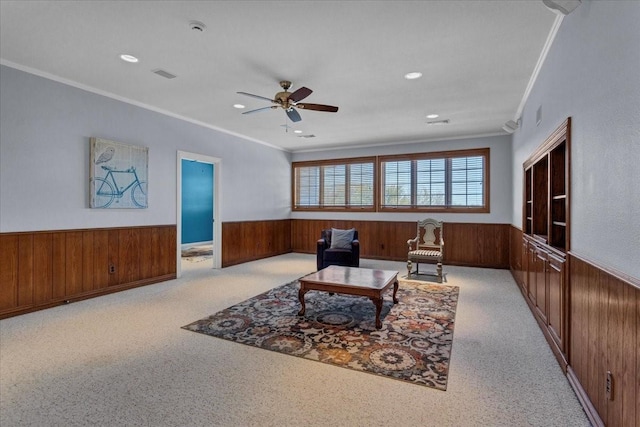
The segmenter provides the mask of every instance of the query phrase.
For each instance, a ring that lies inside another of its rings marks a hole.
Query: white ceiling
[[[425,141],[505,133],[500,127],[515,117],[557,16],[538,1],[96,1],[0,1],[0,62],[134,103],[292,151],[402,142]],[[272,98],[280,89],[278,82],[284,79],[293,81],[292,91],[304,85],[314,91],[304,102],[337,105],[338,113],[299,110],[303,121],[291,124],[282,108],[244,115],[231,105],[242,102],[248,110],[268,106],[268,102],[236,94],[238,90]],[[426,125],[430,112],[450,121],[448,125]],[[124,63],[118,56],[126,52],[141,59],[137,64]],[[151,72],[160,68],[178,76],[170,81]],[[204,33],[191,29],[189,23],[195,19],[207,25]],[[402,77],[409,71],[422,71],[423,78],[410,81]],[[291,130],[298,129],[314,138],[301,138]],[[284,124],[293,127],[287,133]]]

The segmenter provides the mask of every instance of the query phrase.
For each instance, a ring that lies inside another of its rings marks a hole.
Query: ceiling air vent
[[[300,135],[297,137],[302,138],[315,138],[316,136],[312,134],[307,134],[309,135]]]
[[[172,79],[178,77],[164,70],[160,69],[155,69],[157,70],[152,70],[152,72],[160,76],[168,79]]]
[[[444,119],[446,120],[428,121],[425,123],[428,125],[445,125],[450,123],[450,120],[448,119]]]

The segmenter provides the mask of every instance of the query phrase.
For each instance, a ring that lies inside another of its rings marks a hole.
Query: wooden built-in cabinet
[[[570,246],[570,119],[566,120],[523,165],[523,214],[522,231],[512,228],[510,239],[510,259],[512,274],[521,287],[522,293],[551,348],[594,426],[640,426],[640,284],[636,279],[625,276],[589,261],[572,252]]]
[[[522,246],[523,272],[522,291],[562,368],[566,371],[568,358],[567,351],[567,307],[566,300],[568,294],[566,260],[569,249],[569,201],[570,117],[557,129],[523,165],[523,237]]]

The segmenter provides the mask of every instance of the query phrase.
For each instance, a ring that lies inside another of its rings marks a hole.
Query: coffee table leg
[[[397,279],[394,283],[393,301],[394,304],[398,303],[399,301],[396,296],[399,287],[399,283]]]
[[[371,297],[371,299],[376,307],[375,322],[376,329],[381,329],[382,327],[382,323],[380,318],[383,305],[383,299],[381,298],[377,298]]]
[[[303,316],[305,312],[306,307],[305,304],[304,295],[306,294],[307,290],[301,286],[298,296],[299,296],[299,300],[301,304],[301,308],[299,312],[298,313],[299,316]]]

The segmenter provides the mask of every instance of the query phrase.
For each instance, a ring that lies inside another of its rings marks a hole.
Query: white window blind
[[[388,159],[382,158],[380,162],[382,175],[381,196],[381,208],[414,209],[430,209],[471,208],[488,208],[487,193],[487,174],[486,165],[488,161],[489,149],[469,150],[464,152],[472,151],[475,155],[457,155],[455,151],[443,153],[408,154],[405,159],[400,156],[392,156]]]
[[[294,164],[294,209],[365,209],[374,210],[375,180],[375,158],[364,161],[344,160],[337,160],[315,165]]]

